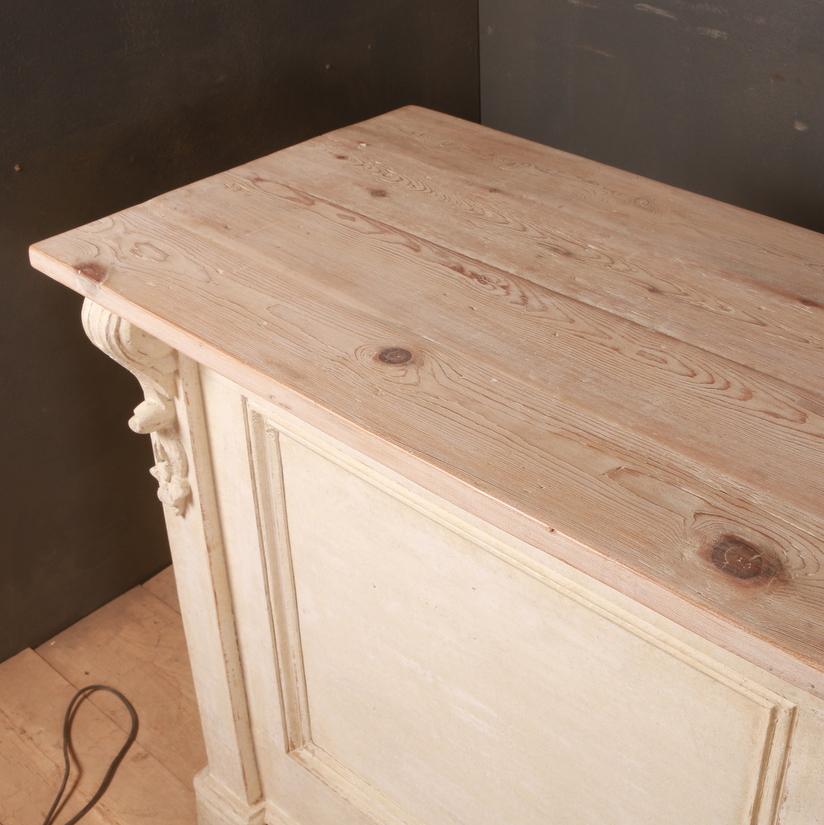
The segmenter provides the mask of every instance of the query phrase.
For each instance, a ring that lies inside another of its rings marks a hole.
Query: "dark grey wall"
[[[79,321],[80,299],[27,266],[27,244],[320,132],[408,103],[419,103],[469,118],[478,118],[477,3],[473,0],[256,0],[178,0],[86,0],[39,2],[8,0],[0,5],[0,269],[3,287],[0,315],[0,459],[3,483],[0,507],[0,659],[39,642],[166,564],[168,553],[153,481],[146,472],[151,463],[149,441],[125,429],[130,410],[140,400],[136,382],[84,340]]]
[[[647,3],[612,0],[480,0],[482,120],[486,124],[814,229],[824,230],[824,1],[812,0],[651,0]]]

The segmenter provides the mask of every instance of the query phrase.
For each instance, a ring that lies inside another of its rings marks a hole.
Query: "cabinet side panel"
[[[293,666],[288,657],[300,648],[288,626],[292,615],[288,539],[282,493],[278,432],[248,408],[246,396],[234,385],[208,369],[201,370],[205,414],[213,466],[217,512],[221,524],[243,685],[248,702],[253,744],[267,810],[266,822],[323,825],[371,825],[371,821],[289,754],[301,741],[287,739],[300,717],[290,683]],[[208,800],[213,796],[202,781],[199,796]]]
[[[591,600],[511,553],[486,546],[476,535],[438,520],[290,438],[279,437],[304,672],[310,743],[293,754],[314,770],[323,769],[361,787],[362,805],[372,804],[377,821],[456,825],[546,825],[683,825],[702,821],[716,825],[767,825],[774,822],[795,710],[789,702],[664,636],[630,623],[593,595]]]
[[[811,703],[799,707],[797,725],[788,759],[786,784],[781,802],[781,812],[778,821],[779,825],[824,825],[824,712],[819,703]]]

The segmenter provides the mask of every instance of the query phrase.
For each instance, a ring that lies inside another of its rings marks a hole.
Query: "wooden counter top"
[[[189,355],[438,493],[819,696],[824,694],[824,238],[817,234],[431,111],[410,107],[325,135],[181,189],[32,246],[32,265]]]

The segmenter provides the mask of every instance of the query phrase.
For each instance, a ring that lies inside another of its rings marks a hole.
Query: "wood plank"
[[[452,285],[443,273],[464,266],[459,258],[447,258],[448,266],[427,266],[428,260],[417,261],[416,305],[425,307],[425,315],[412,308],[401,314],[388,298],[370,297],[381,318],[366,315],[370,289],[331,254],[313,253],[311,268],[301,264],[301,255],[283,251],[284,262],[272,261],[268,266],[243,258],[240,246],[214,246],[214,238],[190,237],[179,228],[168,228],[169,214],[162,210],[163,225],[133,209],[118,226],[119,245],[105,249],[105,259],[128,275],[132,291],[151,290],[158,272],[174,280],[183,261],[170,251],[176,244],[215,285],[221,281],[224,300],[235,305],[241,272],[248,287],[249,338],[255,355],[245,355],[245,341],[226,342],[241,358],[259,358],[272,343],[267,321],[255,322],[251,314],[266,298],[297,303],[306,296],[327,301],[330,313],[353,312],[351,324],[361,323],[367,338],[378,324],[386,341],[412,335],[426,323],[427,338],[445,342],[480,364],[513,373],[512,364],[528,366],[517,378],[530,382],[524,397],[547,393],[550,406],[573,403],[575,409],[649,436],[705,468],[712,467],[720,478],[751,483],[757,492],[767,486],[775,496],[803,505],[791,520],[802,525],[821,514],[824,456],[818,446],[824,431],[824,422],[816,403],[769,379],[677,344],[670,349],[633,326],[578,314],[579,302],[554,302],[524,282],[511,284],[503,274],[481,270],[465,284]],[[129,260],[128,247],[145,243],[152,236],[171,260],[143,268]],[[461,300],[472,301],[472,318],[484,322],[484,348],[471,341],[472,327],[460,318]],[[346,236],[346,244],[356,248],[377,268],[382,260],[370,260],[371,246],[359,247],[356,233]],[[265,218],[244,213],[242,201],[232,207],[253,228]],[[394,286],[393,268],[384,259],[385,281]],[[436,291],[445,304],[442,310],[431,298]],[[672,427],[673,420],[691,422],[689,427]],[[284,211],[278,219],[288,227],[290,215]],[[753,443],[758,443],[758,464],[754,464]],[[390,247],[398,234],[386,230]],[[199,315],[209,310],[206,305],[196,307]],[[310,225],[303,208],[300,222]],[[545,358],[548,341],[553,357]],[[274,270],[279,283],[269,283]],[[475,291],[475,280],[485,285]],[[265,360],[260,370],[272,367]],[[317,390],[308,384],[306,394]]]
[[[557,533],[570,538],[566,560],[662,610],[698,630],[716,617],[752,639],[735,648],[813,690],[824,691],[824,404],[814,372],[821,336],[813,324],[822,239],[764,219],[536,147],[518,150],[520,143],[428,113],[404,111],[313,141],[34,246],[34,265],[198,360],[437,493],[548,551],[561,553]],[[571,263],[547,227],[555,220],[571,245],[614,243],[617,264],[604,267],[597,254]],[[761,575],[745,582],[717,568],[731,535],[736,549],[759,560]],[[754,311],[763,306],[747,334],[714,336],[706,320],[726,304],[736,319]],[[476,148],[457,157],[452,178],[440,151],[453,139],[452,129]],[[661,279],[684,279],[692,270],[703,273],[698,293],[661,289]],[[371,151],[368,137],[390,153],[350,170],[350,151]],[[405,133],[434,134],[433,162]],[[380,354],[390,347],[409,352],[405,363],[385,363]],[[629,312],[640,290],[655,298],[642,313]],[[558,184],[557,203],[541,200],[549,178]],[[477,200],[478,181],[507,181]],[[550,257],[538,267],[534,246]],[[653,272],[636,285],[633,271]],[[607,279],[626,285],[609,294]]]
[[[126,694],[138,710],[141,720],[139,740],[144,749],[170,770],[183,785],[189,786],[195,773],[206,763],[191,674],[179,615],[142,587],[137,587],[106,605],[38,648],[39,655],[76,688],[91,683],[111,684]],[[117,723],[122,723],[122,712],[116,699],[105,694],[97,694],[90,700],[104,713]]]
[[[7,716],[4,708],[0,706],[0,824],[5,825],[31,825],[42,822],[51,804],[62,777],[62,767],[45,755],[32,741],[27,731],[29,724],[19,724]],[[49,729],[57,734],[62,726],[62,709],[56,706],[47,708]],[[89,784],[94,778],[89,774],[79,792],[66,809],[70,812],[76,811],[83,803],[79,800],[88,798]],[[0,664],[0,680],[4,679],[10,670],[21,666],[23,653]],[[99,808],[91,810],[87,818],[89,825],[104,825],[112,820],[105,819]],[[81,739],[85,732],[83,724],[88,721],[84,712],[78,716],[76,731]],[[86,797],[81,796],[80,792],[86,792]]]
[[[523,379],[538,390],[549,387],[556,397],[571,398],[590,413],[628,427],[747,484],[755,476],[756,484],[820,514],[824,491],[824,402],[768,377],[596,309],[392,227],[248,171],[231,190],[222,185],[198,189],[197,197],[181,198],[168,206],[156,204],[151,216],[198,231],[205,245],[219,239],[236,255],[254,261],[262,282],[264,267],[276,259],[280,280],[289,279],[295,292],[314,281],[331,305],[356,308],[410,331],[425,330],[426,338],[465,350],[470,357]],[[773,469],[767,476],[753,462],[752,443],[759,443],[759,460]],[[381,291],[362,272],[381,273]],[[232,214],[233,222],[224,228],[220,215]],[[689,421],[690,427],[673,427],[672,421]],[[143,231],[160,238],[161,227]],[[272,225],[271,212],[278,212],[277,226]]]
[[[557,205],[586,221],[595,218],[605,223],[612,234],[636,239],[644,243],[644,255],[661,244],[665,250],[698,254],[716,277],[738,283],[748,280],[770,292],[781,293],[799,299],[824,300],[822,278],[822,245],[821,234],[589,160],[485,127],[471,126],[457,118],[417,107],[407,107],[385,115],[380,121],[382,141],[397,133],[423,141],[420,154],[427,157],[437,154],[439,146],[449,152],[453,169],[460,169],[464,157],[474,158],[473,174],[479,176],[496,169],[507,176],[510,189]],[[347,129],[347,134],[357,132],[361,123]]]
[[[32,772],[30,778],[16,768],[0,776],[0,819],[7,825],[30,824],[45,813],[62,771],[62,721],[65,709],[75,689],[33,651],[28,650],[0,665],[0,704],[4,733],[1,750],[5,762],[10,764],[18,753]],[[88,821],[100,825],[133,825],[153,823],[167,825],[191,825],[195,818],[193,790],[174,777],[136,742],[123,762],[113,783]],[[84,766],[84,775],[68,811],[76,811],[94,790],[110,760],[122,743],[125,709],[117,725],[89,701],[77,713],[75,744]]]
[[[794,261],[798,251],[788,242],[764,264],[763,237],[751,240],[748,257],[735,248],[723,258],[717,252],[729,239],[718,235],[718,217],[729,223],[739,211],[707,200],[704,209],[687,208],[689,195],[656,183],[603,167],[583,181],[574,174],[577,158],[527,144],[531,161],[524,163],[517,140],[495,134],[480,146],[474,131],[470,139],[460,121],[430,112],[432,130],[421,131],[403,110],[373,126],[367,122],[247,165],[244,174],[273,178],[368,214],[374,213],[374,191],[382,191],[380,210],[383,220],[557,292],[782,379],[824,392],[824,376],[818,368],[824,355],[824,325],[819,307],[824,257],[818,250],[819,271]],[[781,265],[781,283],[767,283],[767,274]]]
[[[173,568],[170,565],[143,584],[144,588],[161,601],[174,610],[179,614],[180,608]]]

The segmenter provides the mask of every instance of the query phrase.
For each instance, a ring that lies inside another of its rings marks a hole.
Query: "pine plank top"
[[[467,509],[562,558],[771,671],[824,697],[824,238],[815,233],[428,110],[407,107],[259,159],[32,246],[32,265],[195,358]]]

